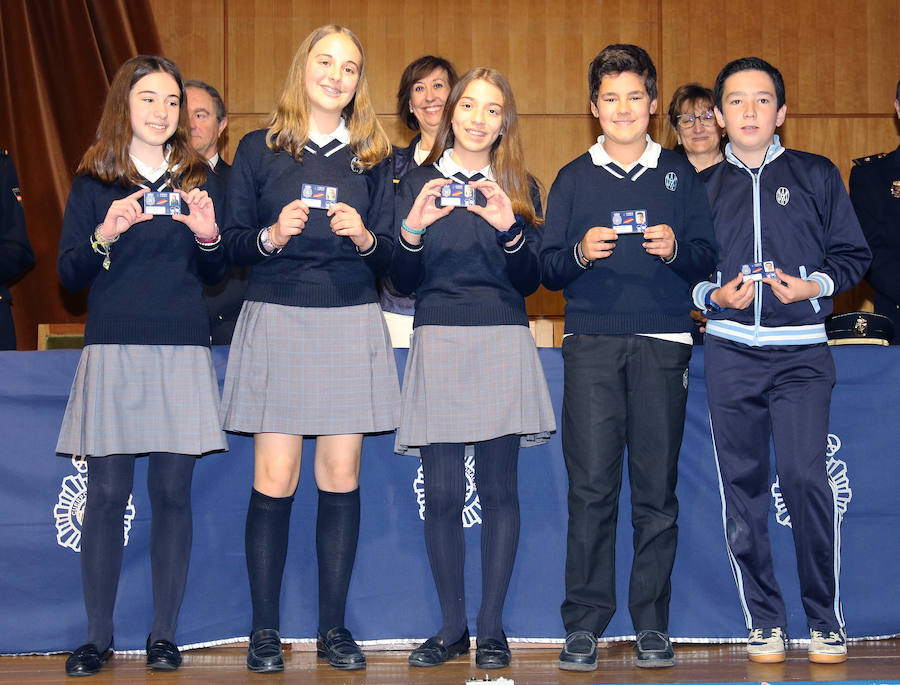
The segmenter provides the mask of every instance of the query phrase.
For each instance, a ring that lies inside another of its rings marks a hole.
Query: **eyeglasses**
[[[703,126],[709,127],[715,125],[715,115],[713,111],[708,110],[698,115],[684,113],[680,115],[676,118],[680,128],[688,129],[693,127],[696,121],[700,121]]]

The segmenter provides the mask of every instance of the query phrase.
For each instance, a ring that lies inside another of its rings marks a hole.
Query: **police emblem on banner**
[[[665,186],[667,190],[674,192],[677,188],[678,180],[676,172],[668,172],[665,177]]]
[[[465,529],[482,523],[480,502],[477,493],[475,481],[475,458],[473,454],[467,454],[464,463],[466,482],[465,502],[462,514],[462,521]],[[420,463],[413,484],[419,510],[419,518],[424,521],[425,517],[425,495],[423,471]]]
[[[81,538],[84,512],[87,499],[87,474],[88,466],[85,458],[80,456],[73,456],[72,463],[78,473],[63,478],[57,502],[53,509],[57,534],[57,542],[60,546],[69,548],[76,552],[81,552]],[[128,544],[131,527],[136,512],[133,501],[133,495],[129,495],[124,517],[124,546]]]
[[[836,509],[840,518],[846,513],[848,505],[852,498],[852,493],[845,461],[836,459],[834,455],[841,449],[841,441],[838,436],[829,433],[827,439],[826,454],[828,458],[826,465],[829,481],[834,497]],[[791,520],[780,489],[779,479],[777,477],[771,488],[776,514],[776,521],[783,526],[791,527]]]
[[[790,199],[790,192],[786,187],[782,186],[777,189],[775,194],[775,198],[779,205],[783,206],[787,205]]]

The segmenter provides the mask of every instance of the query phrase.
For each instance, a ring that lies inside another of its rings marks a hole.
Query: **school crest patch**
[[[778,188],[775,194],[775,198],[779,205],[783,206],[787,205],[790,199],[790,191],[785,187],[783,186]]]
[[[667,190],[674,192],[677,188],[678,182],[678,178],[676,172],[668,172],[665,177],[665,186]]]

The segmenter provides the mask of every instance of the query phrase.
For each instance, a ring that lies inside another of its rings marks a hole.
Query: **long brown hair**
[[[175,80],[179,89],[179,111],[177,128],[166,144],[170,146],[168,164],[174,186],[188,190],[202,184],[209,168],[205,161],[193,148],[190,142],[190,127],[182,78],[178,67],[165,57],[140,55],[127,60],[117,71],[110,86],[96,134],[95,142],[86,151],[76,171],[78,175],[92,176],[106,183],[128,186],[140,183],[142,179],[130,157],[130,146],[133,135],[129,100],[132,89],[139,80],[152,73],[161,72],[168,74]]]
[[[291,63],[284,88],[270,120],[266,141],[269,148],[273,150],[285,149],[298,161],[302,159],[303,148],[309,138],[309,101],[305,84],[305,73],[310,54],[315,44],[330,34],[341,33],[351,39],[360,53],[361,61],[358,81],[354,95],[342,112],[349,130],[351,147],[357,156],[361,167],[369,169],[375,166],[391,153],[391,143],[377,118],[368,88],[365,55],[360,41],[349,28],[333,24],[320,27],[311,32],[300,45]]]
[[[464,74],[453,88],[447,101],[431,152],[421,166],[427,166],[439,160],[445,150],[453,147],[455,139],[452,128],[452,121],[455,110],[468,85],[477,80],[482,80],[496,87],[503,96],[501,133],[490,149],[490,164],[498,184],[510,198],[513,210],[532,225],[539,226],[544,222],[536,213],[531,198],[531,185],[535,184],[540,189],[538,181],[527,172],[517,121],[517,111],[512,89],[507,79],[499,72],[491,68],[477,67]]]

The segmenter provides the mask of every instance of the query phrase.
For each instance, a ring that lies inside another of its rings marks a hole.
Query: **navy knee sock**
[[[437,592],[442,614],[442,626],[436,635],[446,644],[459,640],[467,626],[464,579],[465,543],[461,517],[465,499],[466,486],[464,464],[464,444],[438,443],[421,447],[426,506],[424,529],[426,548]]]
[[[287,551],[290,520],[293,496],[279,498],[271,497],[252,489],[248,509],[245,533],[245,546],[253,615],[251,633],[261,629],[279,629],[279,607],[281,587]]]
[[[494,639],[503,642],[502,614],[517,551],[520,527],[520,515],[517,485],[517,474],[519,443],[519,435],[509,435],[476,444],[476,483],[482,511],[481,552],[482,578],[482,599],[477,621],[477,635],[479,640]]]
[[[196,457],[189,455],[166,453],[153,453],[149,458],[147,486],[152,510],[150,549],[154,610],[151,641],[166,640],[174,643],[177,619],[184,595],[190,558],[192,539],[191,484]]]
[[[87,498],[83,520],[81,547],[81,564],[84,598],[88,621],[88,635],[87,642],[95,644],[101,652],[110,644],[113,636],[113,613],[122,563],[124,543],[123,515],[132,489],[135,457],[131,455],[110,455],[105,457],[93,457],[88,459],[88,475]]]
[[[331,629],[344,626],[346,601],[357,549],[360,520],[360,493],[358,488],[348,493],[336,493],[319,490],[316,532],[316,546],[318,565],[319,601],[319,632],[324,635]]]

